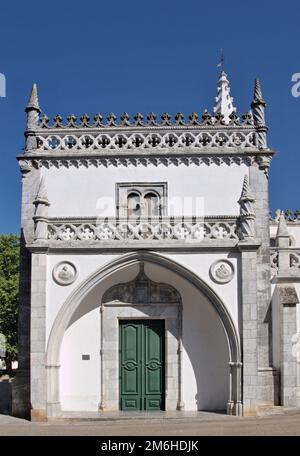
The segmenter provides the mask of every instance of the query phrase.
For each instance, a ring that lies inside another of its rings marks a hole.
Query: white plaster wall
[[[46,341],[47,341],[56,316],[65,301],[84,279],[89,275],[94,272],[105,264],[113,260],[118,255],[94,255],[66,254],[62,255],[58,254],[47,255],[47,289],[46,296],[47,300],[46,315]],[[71,261],[76,266],[77,272],[77,279],[73,284],[66,286],[58,285],[54,280],[52,275],[54,266],[61,261]]]
[[[239,209],[237,201],[240,197],[244,175],[248,173],[247,165],[237,165],[233,164],[229,166],[225,164],[217,165],[213,164],[209,166],[203,165],[199,166],[193,165],[188,166],[182,165],[178,166],[172,165],[168,167],[162,165],[136,166],[101,167],[58,168],[42,169],[45,178],[48,197],[51,204],[49,211],[49,216],[63,217],[70,216],[115,216],[115,204],[109,204],[109,200],[115,202],[115,184],[119,182],[168,182],[168,189],[169,203],[175,199],[175,205],[169,204],[169,215],[201,215],[205,214],[210,215],[224,214],[231,215],[238,214]],[[200,198],[199,208],[197,209],[191,205],[190,198],[195,202],[195,198]],[[187,198],[182,208],[181,202],[183,197]],[[201,198],[203,198],[204,209],[203,210]]]
[[[289,224],[288,227],[289,234],[291,235],[293,241],[293,245],[291,246],[299,248],[300,246],[300,224],[295,225]]]
[[[226,339],[222,325],[217,314],[211,305],[203,295],[185,280],[173,273],[159,266],[146,263],[145,270],[149,277],[155,281],[168,283],[176,287],[183,299],[183,398],[187,410],[208,410],[225,409],[228,398],[228,368],[229,354]],[[88,296],[82,303],[65,334],[61,350],[61,365],[60,382],[62,406],[64,410],[97,410],[99,401],[100,387],[100,359],[99,355],[100,327],[99,307],[103,292],[115,283],[125,282],[134,278],[138,271],[137,265],[122,270],[100,283]],[[237,278],[230,284],[219,286],[212,284],[208,276],[207,267],[217,258],[227,258],[225,254],[219,255],[200,255],[171,255],[169,256],[198,273],[202,278],[213,286],[226,304],[237,323]],[[79,271],[85,271],[85,276],[98,262],[97,255],[93,256],[74,256],[73,261],[79,261]],[[56,308],[61,306],[65,297],[65,292],[57,292],[67,287],[49,288],[49,297],[56,295],[57,299]],[[90,354],[90,361],[82,361],[81,354]],[[101,262],[112,258],[102,256]],[[57,259],[53,256],[51,260],[53,266]],[[90,262],[89,267],[83,266],[84,262]],[[237,258],[230,258],[236,265]],[[52,320],[55,312],[52,308]]]
[[[100,400],[100,324],[99,309],[95,309],[83,316],[69,327],[65,334],[61,349],[60,361],[61,365],[60,372],[60,391],[62,403],[65,410],[71,411],[75,410],[96,411]],[[82,354],[90,355],[90,360],[82,360]]]
[[[239,255],[232,253],[208,253],[202,252],[198,254],[189,253],[185,254],[165,254],[165,256],[170,258],[182,265],[203,279],[219,296],[227,308],[236,327],[239,328],[238,308],[239,298]],[[227,259],[234,265],[235,273],[232,281],[226,284],[218,284],[213,281],[210,276],[209,271],[211,264],[218,260],[222,260],[223,259]]]

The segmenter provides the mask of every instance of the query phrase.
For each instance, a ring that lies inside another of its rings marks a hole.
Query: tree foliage
[[[5,360],[7,369],[11,369],[11,362],[17,359],[17,339],[18,309],[19,287],[19,237],[15,235],[2,235],[0,237],[0,332],[6,337],[6,355]]]

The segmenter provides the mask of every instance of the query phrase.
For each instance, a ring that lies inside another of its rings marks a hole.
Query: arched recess
[[[241,384],[241,353],[239,336],[231,316],[223,302],[216,292],[204,281],[198,276],[184,266],[179,264],[171,259],[156,253],[145,251],[138,251],[123,255],[102,267],[97,271],[88,276],[72,293],[65,302],[58,313],[55,320],[50,333],[47,348],[46,358],[47,380],[47,416],[59,416],[61,409],[59,390],[59,385],[60,349],[65,332],[74,314],[83,300],[99,282],[118,271],[129,266],[142,262],[146,262],[156,264],[169,270],[177,274],[190,283],[206,296],[217,313],[223,326],[227,341],[229,350],[230,382],[230,388],[227,409],[227,414],[242,415]]]

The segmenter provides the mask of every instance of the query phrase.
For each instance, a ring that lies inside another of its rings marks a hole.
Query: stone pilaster
[[[241,330],[242,334],[243,387],[243,406],[245,415],[256,414],[257,399],[258,369],[257,325],[257,264],[256,251],[248,248],[246,244],[241,243],[241,289],[242,307],[241,311],[242,317],[242,326]]]
[[[280,359],[281,381],[281,405],[290,407],[293,406],[297,406],[297,361],[295,356],[293,356],[293,337],[297,332],[297,326],[296,305],[299,301],[295,288],[293,284],[278,284],[276,288],[279,296],[280,312]]]
[[[33,242],[34,232],[34,221],[33,223],[34,207],[33,203],[37,190],[40,171],[26,165],[26,161],[20,163],[22,175],[22,200],[20,246],[20,285],[19,296],[18,319],[18,368],[16,377],[13,383],[12,394],[12,415],[25,418],[30,418],[30,325],[31,285],[31,254],[26,247],[26,243]]]
[[[272,351],[272,322],[271,299],[271,280],[270,257],[269,209],[268,184],[267,164],[270,163],[271,156],[266,160],[258,158],[258,165],[253,164],[250,168],[250,185],[255,198],[254,208],[255,212],[255,227],[256,239],[262,244],[257,252],[256,265],[257,263],[257,352],[258,374],[257,397],[257,405],[273,405],[276,400],[276,373],[273,368]]]
[[[42,421],[46,419],[46,376],[45,363],[46,341],[46,284],[47,262],[46,254],[42,253],[34,253],[32,256],[32,274],[31,297],[31,359],[30,363],[31,369],[31,419],[35,421]]]

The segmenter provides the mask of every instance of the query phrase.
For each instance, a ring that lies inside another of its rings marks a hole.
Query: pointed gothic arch
[[[63,305],[57,315],[51,330],[48,341],[46,356],[47,380],[47,416],[55,416],[59,415],[61,408],[59,393],[59,376],[60,360],[59,362],[60,349],[64,335],[73,316],[83,300],[99,282],[126,267],[144,262],[155,264],[165,268],[173,272],[189,282],[207,298],[217,313],[222,324],[228,345],[229,353],[230,379],[230,385],[229,396],[227,406],[227,413],[237,415],[242,415],[241,382],[241,352],[239,335],[231,316],[222,300],[214,290],[201,278],[184,266],[171,259],[156,253],[145,251],[139,251],[123,255],[105,265],[95,272],[91,274],[72,292]]]

